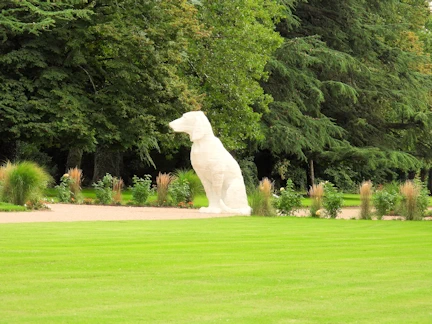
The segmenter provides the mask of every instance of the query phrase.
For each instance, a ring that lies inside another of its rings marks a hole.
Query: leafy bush
[[[37,201],[41,200],[44,190],[52,179],[48,173],[34,162],[25,161],[15,164],[8,163],[2,167],[1,176],[3,180],[1,182],[1,196],[4,201],[19,205],[23,205],[29,201]]]
[[[193,202],[195,196],[204,192],[204,188],[198,176],[193,169],[189,169],[191,170],[176,170],[175,174],[175,178],[182,183],[187,183],[189,187],[189,195],[185,201],[186,202]]]
[[[324,185],[324,192],[323,205],[326,211],[327,215],[331,217],[332,218],[336,218],[338,214],[341,210],[341,208],[343,204],[343,194],[337,191],[337,190],[334,185],[330,182],[326,182]]]
[[[95,195],[96,193],[96,198],[97,202],[106,205],[112,204],[113,200],[113,177],[108,172],[102,179],[95,183],[93,183],[93,186],[96,190]]]
[[[375,207],[378,219],[381,219],[384,215],[388,214],[396,209],[397,205],[400,200],[400,196],[398,192],[393,190],[390,188],[391,191],[389,191],[384,188],[380,190],[377,190],[373,196],[373,203]]]
[[[190,186],[187,179],[182,179],[174,178],[174,179],[169,186],[169,187],[168,191],[171,199],[174,205],[185,204],[191,201],[191,199],[190,201],[191,195]]]
[[[149,175],[144,175],[144,178],[140,178],[135,175],[134,175],[132,180],[133,182],[133,186],[131,187],[132,195],[133,200],[135,204],[140,205],[146,204],[145,203],[152,192],[151,185],[151,176]]]
[[[273,185],[268,178],[264,178],[260,183],[258,187],[254,190],[250,196],[250,202],[253,214],[259,216],[274,216],[277,214],[273,208],[272,203]]]
[[[301,207],[301,195],[294,190],[294,184],[291,179],[288,179],[285,188],[282,187],[280,190],[280,195],[275,201],[275,206],[282,215],[291,215]]]
[[[74,193],[70,190],[72,182],[74,181],[73,179],[69,177],[69,174],[64,174],[60,180],[60,184],[56,186],[55,187],[57,195],[57,199],[58,198],[60,202],[68,203],[71,202],[71,199]]]

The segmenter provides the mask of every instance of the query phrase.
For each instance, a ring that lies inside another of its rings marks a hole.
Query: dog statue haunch
[[[209,207],[202,207],[199,212],[210,213],[235,213],[241,215],[250,215],[251,209],[248,205],[247,197],[243,178],[240,167],[236,161],[228,151],[224,147],[219,139],[215,137],[210,123],[202,111],[193,111],[184,114],[181,118],[174,120],[168,124],[175,132],[184,132],[190,135],[190,139],[193,143],[191,151],[191,162],[194,169],[203,184],[209,203]]]

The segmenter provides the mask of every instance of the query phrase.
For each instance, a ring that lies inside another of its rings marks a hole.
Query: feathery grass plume
[[[267,178],[263,178],[258,187],[251,195],[250,197],[252,210],[254,215],[263,216],[275,216],[276,213],[273,207],[271,202],[273,190],[273,185],[271,181]]]
[[[7,175],[14,166],[10,161],[8,161],[0,167],[0,182],[4,181]]]
[[[120,204],[122,200],[122,190],[124,186],[124,181],[120,178],[114,177],[113,180],[113,200],[115,204]]]
[[[371,209],[372,191],[372,182],[370,181],[364,181],[360,186],[360,198],[361,202],[360,209],[360,218],[363,219],[371,219],[371,215],[372,213]]]
[[[311,197],[311,201],[310,212],[311,217],[316,217],[320,216],[316,213],[322,209],[322,204],[324,192],[324,186],[321,182],[317,185],[315,184],[311,186],[309,192],[309,196]]]
[[[157,191],[157,204],[160,206],[167,204],[168,198],[168,192],[169,186],[173,178],[169,173],[162,173],[160,171],[156,179]]]
[[[407,181],[400,186],[400,192],[402,196],[401,207],[401,211],[403,215],[408,220],[417,220],[421,218],[418,208],[417,203],[420,192],[418,186],[417,187],[413,181]]]
[[[70,168],[68,171],[69,178],[73,180],[71,181],[70,186],[70,190],[73,194],[74,197],[78,197],[81,191],[81,185],[83,178],[82,174],[82,170],[76,167],[74,168]]]
[[[40,166],[33,162],[25,161],[15,164],[6,164],[4,172],[1,190],[2,192],[1,196],[6,201],[18,205],[23,205],[28,201],[35,201],[41,199],[43,195],[43,191],[52,179],[48,173]]]

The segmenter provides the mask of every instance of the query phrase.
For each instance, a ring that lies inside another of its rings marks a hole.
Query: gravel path
[[[196,209],[167,208],[151,207],[137,207],[115,206],[84,205],[62,204],[49,204],[50,210],[22,212],[0,212],[0,223],[42,222],[62,222],[85,221],[143,220],[163,220],[186,219],[223,217],[236,216],[231,214],[207,214],[201,213]]]
[[[188,219],[224,217],[237,216],[234,214],[209,214],[201,213],[196,209],[165,208],[155,207],[137,207],[115,206],[74,205],[72,204],[50,204],[50,210],[40,211],[18,212],[0,212],[0,223],[46,222],[62,222],[85,221],[108,221],[131,220],[165,220]],[[359,208],[344,208],[338,218],[350,219],[359,215]],[[299,216],[308,214],[306,209],[299,213]]]

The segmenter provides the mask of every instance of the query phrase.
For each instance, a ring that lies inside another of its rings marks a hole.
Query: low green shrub
[[[113,178],[111,174],[107,173],[103,178],[95,183],[93,183],[93,187],[94,187],[96,191],[95,193],[97,202],[106,205],[112,204],[113,202]]]
[[[280,195],[274,202],[276,207],[280,214],[285,215],[291,215],[301,207],[301,194],[297,193],[294,189],[294,184],[291,179],[288,179],[285,188],[282,187],[280,190]]]
[[[391,188],[388,191],[384,188],[380,190],[377,190],[373,196],[373,204],[375,208],[378,219],[381,219],[385,215],[390,213],[391,211],[395,211],[399,202],[402,199],[398,192]]]
[[[130,189],[131,189],[133,202],[138,205],[142,205],[145,204],[145,203],[152,192],[151,183],[151,176],[149,175],[144,175],[144,178],[141,178],[135,175],[132,177],[133,185]]]
[[[332,218],[336,218],[338,214],[341,210],[343,203],[343,193],[338,192],[334,185],[330,182],[326,182],[324,185],[324,189],[323,206],[325,208],[327,215],[331,217]]]
[[[73,195],[72,191],[70,189],[72,184],[74,180],[70,178],[68,174],[64,174],[61,178],[60,180],[60,184],[56,186],[55,186],[57,197],[59,200],[59,202],[69,203],[70,202]]]
[[[176,205],[187,204],[185,203],[191,202],[191,194],[190,187],[189,183],[187,179],[183,179],[175,178],[174,179],[170,184],[168,190],[169,195],[173,204]]]
[[[174,174],[176,179],[181,183],[187,183],[189,187],[189,196],[186,198],[185,203],[192,202],[197,195],[204,193],[204,188],[198,176],[193,169],[188,169],[190,170],[176,170]]]

